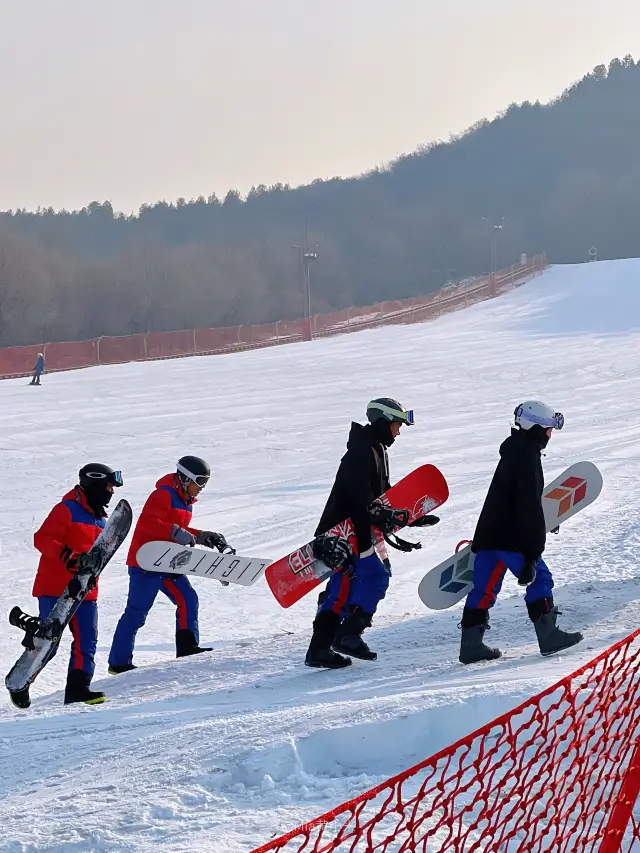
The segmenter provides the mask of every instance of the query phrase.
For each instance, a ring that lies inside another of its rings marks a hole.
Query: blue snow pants
[[[163,592],[176,607],[176,631],[187,629],[194,633],[196,644],[199,640],[198,611],[198,595],[184,575],[171,576],[153,572],[147,572],[137,567],[129,567],[129,589],[126,608],[117,625],[109,657],[109,665],[116,666],[131,664],[137,631],[145,624],[146,619],[159,591]]]
[[[488,610],[492,608],[501,589],[504,577],[508,568],[517,578],[525,558],[518,552],[486,550],[478,552],[475,556],[473,575],[473,588],[468,595],[465,603],[466,607]],[[551,572],[543,560],[539,558],[536,565],[536,577],[533,583],[526,587],[525,602],[530,603],[543,598],[551,598],[554,584]]]
[[[331,576],[322,601],[319,606],[318,612],[329,610],[344,616],[347,609],[352,606],[357,606],[366,613],[372,614],[376,612],[377,606],[385,596],[389,585],[390,575],[384,564],[377,554],[373,554],[364,558],[359,558],[356,563],[355,569],[351,576],[346,570],[335,572]]]
[[[81,669],[92,678],[95,668],[94,660],[97,646],[98,628],[97,600],[84,600],[80,605],[68,624],[73,638],[72,642],[69,668],[69,672],[75,669]],[[38,598],[39,604],[39,615],[41,619],[48,617],[58,598],[54,596],[42,596]]]

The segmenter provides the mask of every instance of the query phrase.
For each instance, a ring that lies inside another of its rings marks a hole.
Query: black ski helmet
[[[368,403],[366,412],[368,420],[372,424],[381,419],[390,423],[395,422],[410,425],[415,425],[413,410],[405,410],[401,404],[396,400],[391,398],[377,398]]]
[[[178,460],[177,467],[177,475],[183,488],[186,488],[190,482],[194,482],[201,488],[205,487],[210,477],[211,473],[209,464],[203,459],[199,457],[191,455],[185,455]]]
[[[123,480],[121,471],[116,471],[106,464],[100,463],[88,463],[81,468],[79,472],[79,485],[86,490],[90,490],[99,486],[103,488],[107,483],[111,483],[114,487],[119,487],[123,485]]]
[[[80,469],[78,477],[79,486],[83,489],[88,504],[95,514],[100,516],[105,514],[105,510],[111,499],[113,493],[106,487],[110,484],[115,487],[119,487],[123,485],[122,473],[103,463],[88,463]]]

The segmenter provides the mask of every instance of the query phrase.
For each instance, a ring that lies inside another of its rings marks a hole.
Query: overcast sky
[[[636,0],[0,0],[0,209],[45,206],[77,208],[93,200],[110,200],[117,209],[131,211],[142,203],[238,189],[244,194],[254,183],[305,183],[316,177],[357,174],[428,141],[444,138],[516,101],[551,98],[598,64],[628,53],[640,56],[640,2]]]

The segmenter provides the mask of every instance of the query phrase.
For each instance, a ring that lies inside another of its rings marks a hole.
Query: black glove
[[[210,548],[214,548],[222,553],[227,549],[234,553],[236,552],[232,549],[231,549],[223,535],[212,531],[200,530],[196,537],[196,544]]]
[[[555,534],[559,534],[559,525],[558,525],[550,531],[550,533]]]
[[[412,522],[407,526],[412,527],[422,527],[433,526],[440,522],[440,518],[435,515],[425,515],[418,518]]]
[[[76,569],[78,557],[79,555],[68,546],[64,545],[59,554],[61,560],[69,572],[74,572]]]
[[[351,566],[355,564],[355,554],[347,538],[334,535],[323,534],[316,538],[313,543],[313,553],[315,558],[321,561],[330,569],[335,570],[346,567]]]
[[[527,586],[533,583],[536,577],[536,569],[537,559],[528,559],[530,560],[525,560],[520,570],[518,578],[518,585],[523,586]]]

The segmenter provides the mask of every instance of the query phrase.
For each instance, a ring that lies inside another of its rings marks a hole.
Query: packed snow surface
[[[210,460],[214,477],[195,508],[194,525],[223,532],[240,553],[276,559],[311,536],[343,452],[351,419],[361,420],[368,399],[389,394],[415,410],[417,426],[405,430],[391,450],[392,480],[425,462],[437,464],[448,480],[451,494],[436,528],[414,532],[425,547],[418,553],[393,556],[393,582],[367,637],[380,659],[338,672],[311,670],[302,665],[316,604],[313,594],[289,610],[280,609],[263,579],[249,589],[197,578],[202,641],[215,651],[194,659],[174,660],[174,609],[160,595],[135,646],[138,671],[118,677],[106,676],[108,646],[128,593],[124,547],[100,579],[100,637],[94,686],[109,693],[103,707],[64,707],[61,701],[70,640],[32,687],[33,705],[27,713],[13,709],[4,690],[0,702],[0,851],[16,853],[87,853],[94,851],[243,853],[432,754],[570,672],[638,626],[640,527],[640,260],[552,268],[534,281],[496,300],[421,325],[389,327],[336,338],[238,354],[96,368],[45,376],[39,389],[22,379],[0,382],[0,515],[1,667],[5,674],[21,650],[19,634],[5,619],[14,603],[36,612],[30,592],[37,559],[31,537],[51,507],[76,481],[76,472],[85,461],[104,461],[124,471],[125,487],[117,492],[138,512],[155,483],[186,452]],[[494,612],[491,643],[504,649],[502,660],[465,668],[457,662],[461,605],[449,611],[427,612],[416,595],[421,576],[471,534],[515,405],[526,398],[543,399],[566,414],[566,428],[553,436],[544,463],[549,480],[573,462],[588,458],[599,466],[606,482],[598,502],[567,523],[547,547],[564,628],[584,630],[587,639],[569,653],[542,659],[516,582],[509,576]]]

